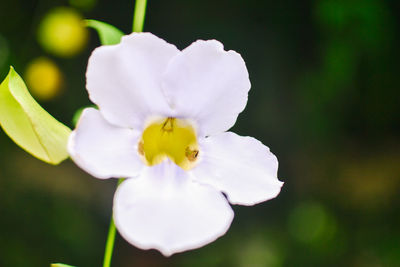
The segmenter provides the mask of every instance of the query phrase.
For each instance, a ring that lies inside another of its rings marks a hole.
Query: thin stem
[[[109,229],[104,256],[103,267],[110,267],[112,256],[114,245],[116,233],[116,229],[115,224],[113,218],[113,216],[111,216],[110,224]],[[117,188],[120,185],[124,179],[122,178],[118,180]]]
[[[144,23],[146,10],[147,0],[136,0],[133,18],[133,32],[142,32]],[[103,267],[110,267],[113,251],[115,241],[116,231],[115,222],[114,224],[113,216],[111,216],[110,224],[109,229],[106,245],[103,264]],[[124,179],[122,178],[118,180],[118,184],[117,187],[122,183]]]
[[[133,20],[133,26],[132,28],[133,32],[142,32],[144,23],[146,10],[147,0],[136,0],[135,2],[135,6]]]
[[[108,235],[105,252],[104,256],[103,267],[109,267],[111,262],[114,244],[116,232],[116,229],[112,215],[111,218]]]

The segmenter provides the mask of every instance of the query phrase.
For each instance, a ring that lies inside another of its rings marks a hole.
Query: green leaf
[[[29,153],[41,160],[51,164],[57,164],[68,158],[67,145],[68,140],[71,130],[67,127],[58,121],[43,109],[32,97],[29,93],[25,84],[21,77],[20,77],[11,66],[8,75],[0,86],[0,125],[9,137],[17,144]]]
[[[97,31],[102,45],[112,45],[120,43],[121,38],[124,34],[124,33],[115,27],[109,24],[100,21],[94,20],[85,20],[86,22],[86,26],[94,29]]]
[[[59,263],[54,263],[49,266],[51,267],[73,267],[75,266]]]

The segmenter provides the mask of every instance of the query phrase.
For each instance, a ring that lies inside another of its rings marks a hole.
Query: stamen
[[[162,130],[169,132],[172,132],[173,130],[175,119],[176,118],[168,117],[166,121],[164,123],[162,127]]]
[[[186,156],[188,160],[192,162],[196,160],[198,156],[199,152],[199,150],[195,149],[193,150],[188,147],[187,147],[185,152],[185,156]]]
[[[193,127],[189,121],[170,117],[153,122],[143,132],[142,137],[138,144],[138,153],[146,164],[150,166],[153,166],[162,162],[167,157],[171,159],[172,161],[183,169],[188,170],[194,166],[198,157],[199,152],[195,129]]]
[[[138,151],[141,156],[144,156],[144,144],[142,140],[141,140],[138,145]]]

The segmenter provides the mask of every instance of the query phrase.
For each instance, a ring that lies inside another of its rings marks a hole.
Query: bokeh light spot
[[[284,256],[279,246],[279,241],[271,238],[269,233],[265,233],[265,235],[269,235],[269,237],[263,235],[261,236],[252,236],[248,239],[242,239],[242,243],[243,245],[237,254],[238,259],[237,262],[237,266],[242,267],[252,266],[253,267],[262,267],[266,266],[271,267],[278,267],[283,266]]]
[[[45,51],[61,57],[70,57],[76,55],[84,49],[88,40],[88,31],[81,16],[78,12],[70,8],[60,7],[50,11],[43,19],[40,24],[38,34],[38,40]]]
[[[35,59],[30,63],[28,65],[25,74],[25,78],[28,88],[34,97],[39,100],[46,101],[50,100],[57,96],[61,92],[62,82],[62,74],[58,66],[51,60],[47,58],[42,57]]]
[[[312,202],[305,202],[301,203],[291,211],[289,218],[288,225],[289,231],[293,238],[299,242],[314,245],[318,245],[326,241],[332,240],[335,236],[337,227],[336,222],[333,216],[329,213],[325,207],[318,203]]]

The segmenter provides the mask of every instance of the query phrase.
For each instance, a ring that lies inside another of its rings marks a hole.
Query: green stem
[[[111,216],[110,224],[109,229],[104,256],[103,267],[110,267],[112,256],[115,240],[116,233],[116,229],[115,224],[113,218],[113,216]],[[118,180],[117,188],[120,185],[124,179],[122,178]]]
[[[112,215],[111,218],[108,235],[105,252],[104,256],[103,267],[109,267],[111,262],[114,244],[116,232],[116,229]]]
[[[147,0],[136,0],[133,18],[133,32],[142,32],[144,23],[146,10]],[[112,255],[115,241],[116,231],[115,222],[114,224],[113,216],[111,216],[110,224],[109,229],[104,256],[103,267],[110,267],[111,263]],[[118,184],[117,187],[121,184],[124,179],[122,178],[118,180]]]
[[[133,26],[132,28],[133,32],[142,32],[145,18],[146,10],[147,0],[136,0],[135,2],[135,6],[133,20]]]

